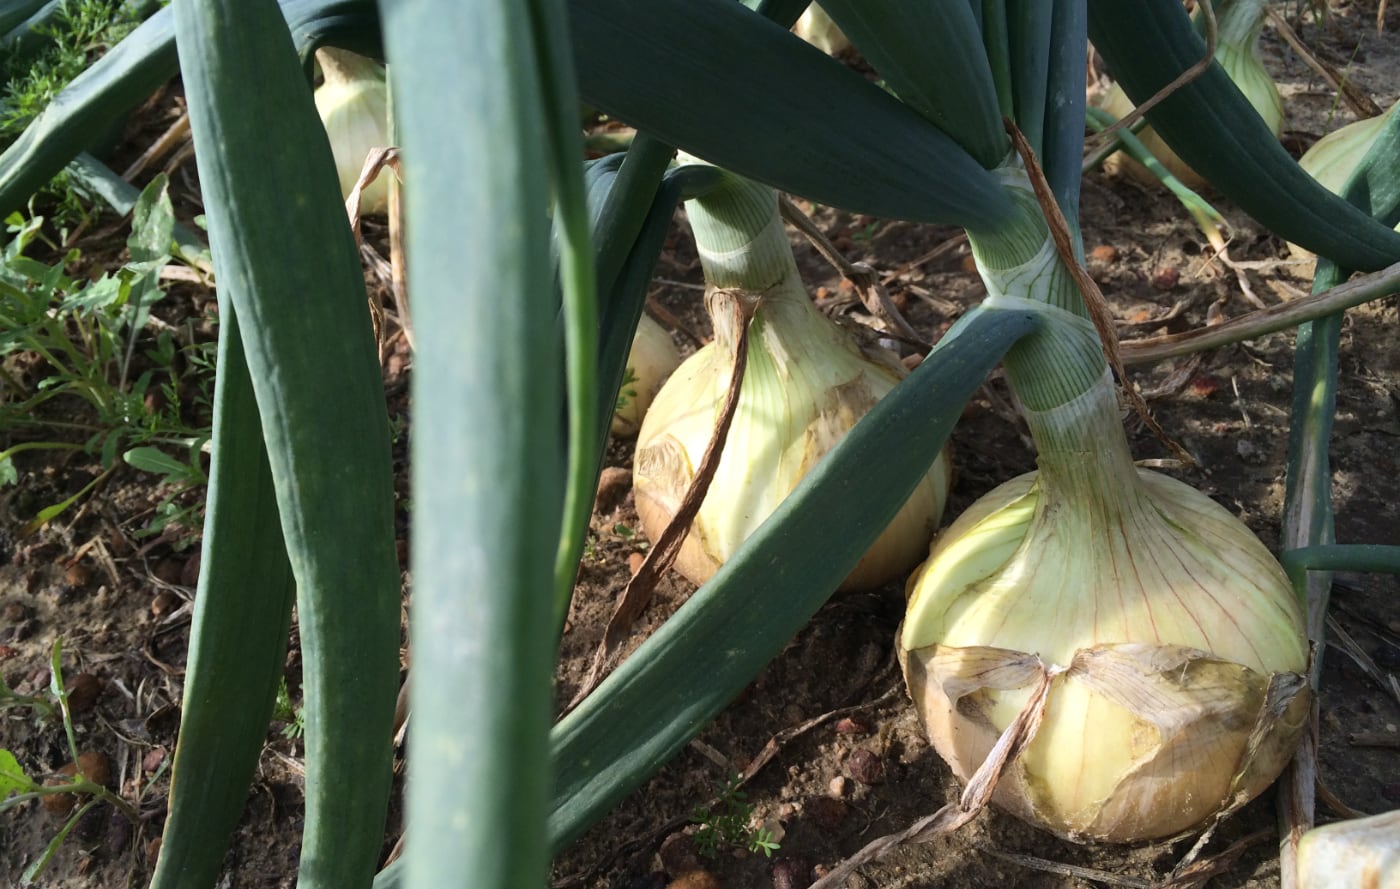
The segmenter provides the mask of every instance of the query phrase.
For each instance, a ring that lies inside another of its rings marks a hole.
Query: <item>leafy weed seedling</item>
[[[762,852],[769,858],[779,847],[770,830],[762,827],[749,827],[755,807],[747,802],[746,795],[740,788],[743,780],[741,775],[735,774],[727,780],[712,804],[697,808],[690,819],[701,827],[693,836],[697,850],[703,857],[714,859],[723,848],[744,848],[751,852]]]
[[[65,733],[71,767],[54,774],[32,777],[25,771],[12,751],[0,747],[0,812],[9,811],[32,800],[43,800],[50,812],[65,813],[65,821],[43,852],[22,874],[21,883],[26,884],[35,879],[48,864],[73,828],[88,811],[105,802],[113,805],[135,822],[138,816],[135,807],[106,787],[108,764],[100,754],[80,753],[78,749],[61,668],[61,642],[55,641],[51,655],[51,681],[48,697],[21,696],[0,684],[0,706],[29,706],[45,719],[60,714]]]

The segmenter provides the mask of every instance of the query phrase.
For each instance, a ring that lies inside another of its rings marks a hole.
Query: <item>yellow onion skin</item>
[[[860,418],[901,380],[904,370],[891,353],[861,348],[850,334],[815,310],[801,287],[789,280],[761,298],[750,322],[748,362],[736,413],[712,483],[673,567],[696,585],[706,582]],[[642,423],[634,461],[634,490],[638,514],[647,537],[656,540],[675,514],[699,466],[724,401],[733,367],[731,347],[719,339],[687,358],[657,394]],[[903,577],[922,557],[940,520],[950,482],[951,462],[942,453],[893,521],[841,585],[840,589],[869,589]]]
[[[1299,842],[1297,857],[1298,889],[1334,889],[1338,887],[1355,887],[1367,889],[1400,889],[1400,809],[1389,812],[1335,823],[1308,831]]]
[[[610,428],[612,434],[621,438],[637,435],[642,420],[660,388],[680,364],[681,356],[668,332],[648,315],[642,314],[627,359],[628,381],[623,384],[619,406],[615,409]]]
[[[1281,133],[1284,120],[1282,97],[1259,57],[1257,46],[1263,12],[1256,1],[1235,3],[1242,8],[1230,14],[1231,22],[1222,14],[1215,58],[1276,137]],[[1201,191],[1209,184],[1178,156],[1149,125],[1138,132],[1139,140],[1175,177],[1194,190]],[[1121,150],[1105,160],[1104,170],[1112,175],[1125,173],[1149,187],[1158,184],[1157,177]],[[1097,105],[1120,120],[1136,107],[1116,82]]]
[[[1325,136],[1311,146],[1300,158],[1299,165],[1319,183],[1335,194],[1341,194],[1342,190],[1390,119],[1400,108],[1399,101],[1382,115],[1353,122]],[[1311,252],[1291,242],[1287,244],[1293,256],[1300,258],[1313,257]],[[1395,229],[1400,232],[1400,224]]]
[[[371,150],[389,146],[388,122],[388,92],[383,67],[374,61],[343,50],[328,50],[324,48],[316,52],[326,81],[314,91],[314,101],[331,144],[343,198],[348,198]],[[387,211],[390,170],[385,170],[361,192],[360,211],[365,214],[379,214]]]
[[[1239,520],[1204,494],[1170,477],[1131,466],[1110,393],[1083,437],[1086,451],[1041,455],[1041,470],[1010,480],[976,502],[935,541],[928,559],[910,579],[900,650],[908,689],[935,748],[965,783],[1047,673],[1053,677],[1042,724],[1032,742],[1004,773],[992,799],[995,806],[1071,840],[1130,842],[1174,836],[1197,828],[1225,805],[1255,796],[1273,781],[1290,757],[1309,712],[1303,611],[1278,561]]]

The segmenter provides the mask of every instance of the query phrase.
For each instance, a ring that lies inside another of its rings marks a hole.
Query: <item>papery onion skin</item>
[[[674,568],[697,585],[707,581],[800,481],[867,411],[899,382],[903,372],[892,355],[883,361],[864,352],[844,330],[817,314],[800,288],[788,298],[765,298],[751,323],[748,366],[737,412],[712,485],[675,562]],[[649,408],[638,437],[634,473],[635,503],[646,535],[655,541],[676,512],[699,464],[727,390],[733,359],[714,343],[691,355],[668,381]],[[951,479],[951,464],[942,454],[896,517],[841,585],[841,589],[869,589],[903,576],[921,558],[939,521]]]
[[[343,198],[348,198],[363,169],[366,160],[372,150],[389,146],[388,91],[383,67],[373,60],[340,49],[322,48],[316,52],[326,81],[314,92],[315,103],[331,144]],[[387,211],[390,170],[385,170],[361,192],[361,213],[376,214]]]
[[[1020,817],[1068,838],[1126,842],[1170,837],[1196,828],[1238,794],[1254,797],[1270,783],[1287,763],[1309,711],[1302,609],[1274,557],[1239,520],[1202,493],[1168,476],[1131,467],[1109,390],[1087,394],[1101,403],[1066,424],[1113,453],[1041,455],[1042,470],[1010,480],[978,501],[944,532],[908,585],[909,605],[901,635],[901,657],[913,701],[938,752],[964,782],[982,762],[1001,731],[1016,717],[1044,670],[1057,671],[1040,732],[1000,782],[992,802]],[[1244,753],[1266,708],[1275,718],[1252,740],[1260,746],[1250,759]]]
[[[648,315],[642,314],[627,359],[627,379],[623,384],[610,427],[611,434],[622,438],[637,435],[644,417],[660,388],[681,363],[680,353],[666,330]]]

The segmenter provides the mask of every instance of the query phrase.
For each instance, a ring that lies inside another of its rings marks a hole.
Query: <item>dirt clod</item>
[[[603,470],[600,476],[594,509],[599,513],[608,514],[618,507],[632,487],[632,473],[625,467],[608,467]]]
[[[812,884],[812,870],[811,863],[802,857],[788,857],[779,859],[773,864],[772,875],[774,889],[805,889]]]
[[[70,714],[77,715],[84,713],[92,708],[101,692],[102,686],[101,680],[91,673],[83,672],[69,677],[66,683],[66,689]]]
[[[86,586],[92,578],[92,569],[83,562],[76,562],[71,564],[65,569],[63,581],[65,585],[74,589],[80,589]]]
[[[179,596],[169,590],[161,589],[152,599],[150,607],[151,614],[158,618],[170,613],[179,608],[181,601]]]
[[[809,798],[804,804],[804,810],[808,818],[821,829],[828,832],[838,831],[844,823],[849,813],[849,805],[843,800],[830,797],[819,797]]]
[[[693,837],[684,831],[670,834],[662,843],[659,852],[661,864],[666,873],[674,879],[688,872],[702,870],[702,864]]]

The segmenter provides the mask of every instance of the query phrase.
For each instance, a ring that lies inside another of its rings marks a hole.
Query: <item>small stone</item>
[[[81,562],[76,562],[69,565],[64,571],[64,583],[68,586],[77,589],[86,586],[91,579],[92,571],[87,565]]]
[[[806,859],[799,857],[785,857],[777,860],[772,867],[772,878],[774,889],[806,889],[812,884],[811,873],[811,864]]]
[[[1093,248],[1089,254],[1089,258],[1094,261],[1104,263],[1111,263],[1116,261],[1118,257],[1118,252],[1116,248],[1111,245],[1106,244],[1102,244]]]
[[[158,618],[166,615],[178,609],[181,603],[181,598],[169,589],[160,589],[153,598],[150,605],[151,614]]]
[[[156,771],[164,761],[167,755],[167,752],[164,747],[155,747],[150,750],[143,756],[142,763],[142,767],[143,771],[148,773]]]
[[[882,759],[871,750],[864,748],[856,748],[847,759],[846,768],[849,775],[862,784],[869,786],[883,783],[885,779],[885,767]]]
[[[83,672],[69,677],[66,683],[69,710],[71,714],[76,715],[83,713],[91,709],[95,703],[102,689],[102,683],[97,677],[90,673]]]
[[[191,555],[184,562],[180,579],[182,587],[197,588],[201,563],[201,553],[200,549],[195,549]]]
[[[850,789],[849,784],[849,780],[844,776],[838,775],[829,782],[828,788],[830,793],[833,798],[841,798],[847,795]]]
[[[663,841],[659,850],[661,865],[668,875],[674,879],[692,871],[703,870],[698,852],[693,839],[688,833],[678,832],[670,835]]]
[[[630,470],[624,467],[607,467],[601,472],[595,502],[595,511],[601,514],[611,513],[624,500],[632,485],[632,475]]]
[[[684,874],[667,885],[666,889],[723,889],[723,885],[717,876],[707,870],[695,870]]]
[[[1179,270],[1172,266],[1165,266],[1156,271],[1152,276],[1151,283],[1154,288],[1163,291],[1168,291],[1174,289],[1179,282],[1180,276]]]
[[[849,807],[847,803],[839,799],[818,796],[810,798],[804,802],[804,812],[811,821],[824,831],[833,832],[839,830],[844,823],[849,813]]]
[[[645,560],[645,554],[635,552],[628,555],[628,560],[629,572],[633,577],[639,572]]]
[[[870,733],[870,728],[864,723],[858,720],[848,717],[838,720],[834,727],[834,731],[838,734],[852,735],[855,734],[866,734]]]
[[[3,619],[8,623],[15,624],[25,620],[28,617],[27,610],[23,604],[16,602],[8,602],[3,609]]]

